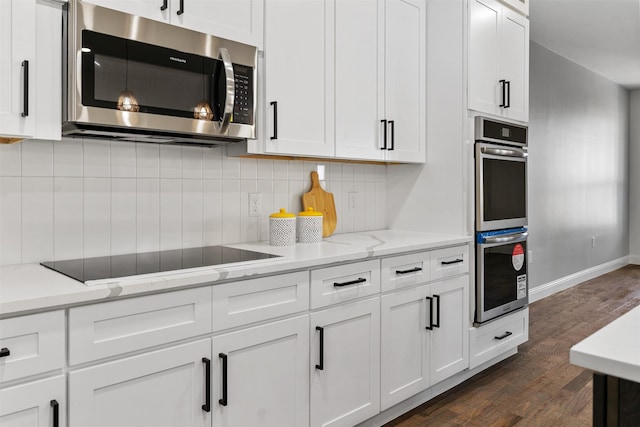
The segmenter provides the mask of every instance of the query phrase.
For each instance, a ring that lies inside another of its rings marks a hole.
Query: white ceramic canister
[[[296,217],[294,214],[286,212],[286,209],[281,208],[279,212],[270,215],[269,220],[270,241],[270,245],[275,246],[286,246],[295,245],[296,241]]]
[[[297,220],[297,239],[299,243],[316,243],[322,241],[323,221],[323,217],[321,212],[315,211],[312,207],[308,207],[305,211],[299,213]]]

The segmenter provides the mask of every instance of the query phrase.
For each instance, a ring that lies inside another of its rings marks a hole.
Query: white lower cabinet
[[[311,347],[310,426],[352,426],[377,414],[380,409],[380,298],[376,297],[369,299],[353,302],[312,313],[310,319]]]
[[[294,427],[307,425],[309,418],[309,315],[302,315],[294,318],[253,327],[214,337],[212,341],[213,356],[212,369],[212,407],[213,425],[217,427],[228,426],[253,426]]]
[[[386,409],[467,368],[469,360],[467,333],[468,329],[468,317],[469,277],[465,275],[388,294],[381,296],[381,410]]]
[[[66,404],[65,375],[59,375],[54,377],[6,388],[0,390],[0,426],[5,427],[39,427],[66,426]]]
[[[125,358],[95,366],[71,371],[69,375],[69,427],[159,427],[163,426],[200,427],[211,426],[211,414],[203,408],[207,403],[206,388],[208,379],[206,375],[207,360],[211,360],[211,339],[204,339],[199,341],[167,348]]]

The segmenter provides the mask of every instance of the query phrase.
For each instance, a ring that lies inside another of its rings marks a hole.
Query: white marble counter
[[[587,368],[605,374],[640,383],[640,305],[604,327],[571,348],[570,353],[570,362],[575,365]]]
[[[306,269],[340,262],[362,260],[369,258],[467,243],[472,242],[472,237],[386,230],[334,235],[316,244],[299,244],[288,247],[274,247],[265,242],[225,245],[237,248],[280,255],[280,258],[212,267],[203,267],[95,281],[87,285],[48,269],[38,264],[25,264],[0,267],[0,317],[8,317],[32,311],[42,310],[82,303],[98,302],[126,295],[135,295],[171,289],[279,273],[292,270]]]

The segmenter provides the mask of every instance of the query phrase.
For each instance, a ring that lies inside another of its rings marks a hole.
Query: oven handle
[[[480,149],[482,153],[491,155],[511,157],[524,158],[528,157],[528,153],[520,150],[509,149],[505,148],[481,147]]]
[[[520,240],[528,236],[528,232],[524,232],[522,233],[512,234],[508,235],[496,236],[489,236],[484,238],[484,243],[508,243]]]
[[[226,133],[232,117],[235,100],[235,78],[232,63],[227,48],[220,48],[220,57],[224,65],[226,88],[226,98],[222,117],[220,121],[220,126],[219,133]]]

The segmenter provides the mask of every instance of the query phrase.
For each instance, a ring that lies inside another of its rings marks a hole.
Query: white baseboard
[[[630,255],[629,258],[629,263],[631,264],[640,265],[640,255]]]
[[[589,268],[553,281],[543,285],[532,288],[529,292],[529,302],[532,303],[556,293],[615,270],[631,263],[640,263],[640,257],[634,257],[637,262],[633,262],[631,256],[626,256],[594,267]]]

